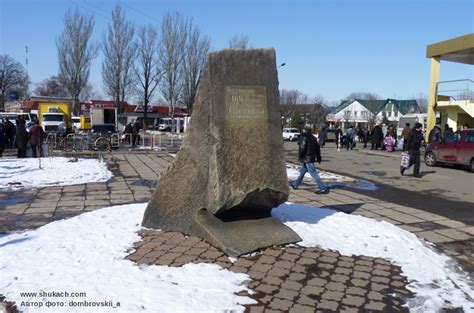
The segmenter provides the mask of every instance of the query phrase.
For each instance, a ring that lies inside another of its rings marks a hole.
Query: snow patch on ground
[[[242,304],[255,303],[253,299],[235,295],[238,291],[247,290],[246,284],[250,281],[248,275],[234,273],[213,264],[188,264],[179,268],[163,266],[138,266],[134,263],[124,259],[132,249],[133,243],[140,240],[137,233],[147,204],[131,204],[133,205],[116,206],[86,213],[70,219],[53,222],[33,231],[0,237],[0,292],[5,296],[7,301],[15,302],[22,312],[83,312],[87,310],[94,312],[110,312],[115,310],[105,307],[84,308],[70,306],[70,301],[111,301],[115,305],[120,302],[119,312],[199,312],[244,311]],[[20,292],[41,292],[86,292],[86,297],[21,297]],[[65,307],[54,309],[45,307],[47,301],[65,302]],[[22,301],[43,303],[42,309],[20,306]]]
[[[0,189],[13,188],[35,188],[51,186],[63,186],[87,183],[100,182],[105,182],[114,176],[108,169],[105,162],[94,159],[83,159],[79,158],[76,162],[71,162],[72,159],[63,157],[48,157],[39,159],[35,158],[16,159],[10,158],[0,159]],[[41,161],[41,169],[39,167]]]
[[[352,188],[366,190],[377,190],[376,185],[371,182],[364,180],[359,179],[355,179],[351,177],[340,175],[333,173],[317,169],[319,175],[329,189],[338,188]],[[286,168],[287,172],[288,179],[295,180],[299,175],[299,167],[287,164]],[[310,184],[315,182],[308,172],[304,177],[303,181]]]
[[[416,298],[409,301],[408,305],[413,312],[436,312],[449,303],[454,307],[463,307],[465,312],[474,312],[474,304],[466,296],[474,297],[474,291],[471,279],[468,274],[455,268],[455,261],[443,254],[435,252],[430,245],[413,234],[386,222],[380,222],[364,217],[337,212],[333,210],[310,207],[305,205],[287,203],[281,205],[272,211],[272,215],[294,230],[303,240],[300,245],[311,247],[319,246],[323,249],[337,250],[344,255],[362,255],[387,259],[402,268],[403,274],[407,276],[409,283],[408,288],[416,294]]]

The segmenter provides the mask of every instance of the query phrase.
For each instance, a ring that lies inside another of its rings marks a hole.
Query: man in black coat
[[[422,124],[416,123],[415,125],[408,135],[406,148],[410,156],[410,162],[407,168],[401,167],[400,172],[403,177],[405,170],[411,166],[414,165],[413,177],[421,178],[419,173],[420,169],[420,148],[424,140],[422,132],[421,133],[422,128]]]
[[[308,171],[315,181],[319,188],[319,189],[316,193],[320,194],[329,193],[325,185],[319,176],[314,164],[316,160],[319,164],[321,161],[321,156],[320,147],[316,138],[312,135],[310,126],[305,126],[303,129],[303,133],[298,144],[299,144],[299,160],[303,163],[300,169],[300,173],[298,177],[295,181],[289,183],[293,189],[297,189]]]
[[[372,147],[371,145],[371,150],[377,150],[380,146],[381,148],[381,143],[383,139],[383,132],[381,127],[379,126],[381,125],[376,125],[373,130],[372,133],[371,141]]]
[[[441,141],[441,129],[439,125],[435,125],[433,129],[430,132],[428,138],[429,143],[437,141]]]

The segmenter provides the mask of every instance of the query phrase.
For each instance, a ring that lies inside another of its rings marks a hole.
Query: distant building
[[[400,118],[407,114],[420,113],[420,109],[416,100],[398,100],[394,99],[378,100],[367,100],[356,99],[352,100],[343,100],[333,113],[327,116],[327,121],[332,124],[339,123],[343,129],[352,126],[356,128],[361,127],[371,127],[375,124],[385,122],[388,124],[397,124]]]

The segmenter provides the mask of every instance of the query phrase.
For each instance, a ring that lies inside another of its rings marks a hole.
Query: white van
[[[163,131],[171,131],[172,129],[172,118],[161,118],[158,125],[158,130]],[[179,126],[181,133],[184,129],[184,119],[182,118],[174,118],[175,128],[176,128]]]
[[[422,125],[422,131],[425,131],[427,124],[427,114],[425,113],[420,113],[418,114],[407,114],[401,117],[398,123],[397,132],[397,137],[400,137],[402,133],[404,126],[405,128],[406,123],[409,123],[411,129],[417,123],[421,123]]]
[[[26,122],[26,124],[28,124],[32,121],[30,113],[16,112],[0,112],[0,123],[6,119],[7,117],[11,123],[12,122],[16,127],[16,120],[20,118],[24,119]]]
[[[81,127],[80,117],[78,116],[72,116],[71,119],[71,125],[73,130],[79,130]]]

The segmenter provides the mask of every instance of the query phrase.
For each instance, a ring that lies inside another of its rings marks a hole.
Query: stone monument
[[[281,131],[278,84],[275,53],[273,49],[229,49],[209,54],[208,62],[201,79],[198,98],[194,106],[190,124],[184,138],[183,144],[173,163],[163,176],[147,207],[142,226],[198,236],[205,239],[231,256],[236,256],[269,246],[296,242],[301,240],[299,236],[283,224],[271,217],[271,209],[286,201],[289,193]]]

